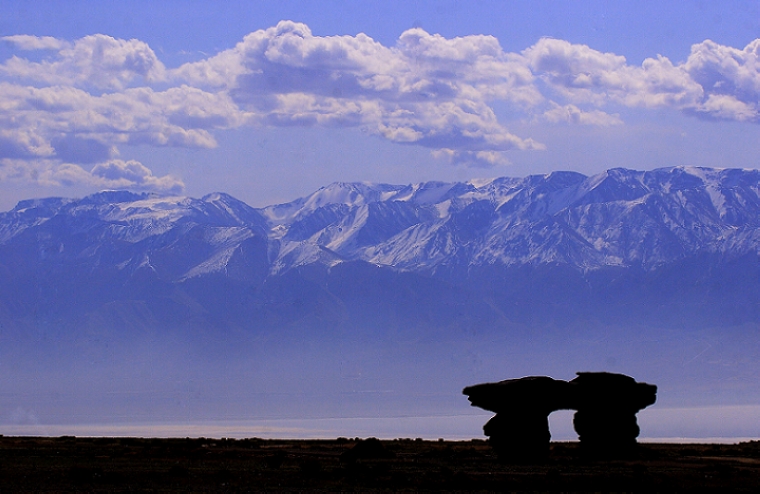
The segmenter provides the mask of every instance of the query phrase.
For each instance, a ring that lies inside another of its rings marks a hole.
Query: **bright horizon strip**
[[[34,436],[55,437],[67,435],[82,437],[131,437],[164,438],[200,437],[217,438],[226,437],[239,439],[254,437],[266,439],[334,439],[338,437],[377,437],[382,439],[411,438],[458,440],[485,439],[480,428],[494,415],[490,413],[429,416],[323,418],[210,421],[202,421],[187,423],[160,422],[154,423],[56,424],[0,424],[0,433],[7,436]],[[760,439],[756,424],[760,413],[760,405],[742,405],[738,406],[721,406],[649,409],[639,413],[638,420],[641,430],[640,443],[737,443]],[[578,438],[572,427],[572,410],[554,412],[549,418],[553,441],[574,441]],[[731,424],[731,430],[721,429],[724,424]]]

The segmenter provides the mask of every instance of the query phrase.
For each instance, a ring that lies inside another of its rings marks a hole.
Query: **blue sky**
[[[4,2],[0,34],[0,210],[10,209],[20,198],[82,195],[109,187],[197,196],[224,190],[256,207],[288,201],[335,181],[409,182],[532,174],[567,168],[589,174],[618,166],[640,169],[682,165],[757,168],[760,150],[760,6],[757,2],[498,2],[282,1],[248,2],[146,2],[72,1]]]

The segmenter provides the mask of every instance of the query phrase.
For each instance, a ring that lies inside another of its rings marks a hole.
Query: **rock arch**
[[[634,450],[640,432],[635,415],[642,409],[654,403],[656,399],[656,386],[636,381],[628,375],[603,372],[578,372],[576,378],[570,381],[557,380],[546,376],[531,376],[492,383],[478,384],[464,388],[463,392],[473,405],[497,413],[483,428],[492,446],[500,457],[512,461],[532,461],[544,459],[548,456],[551,435],[547,418],[552,412],[565,409],[576,410],[573,421],[574,427],[579,436],[582,450],[589,455],[606,456],[618,456],[630,453]]]

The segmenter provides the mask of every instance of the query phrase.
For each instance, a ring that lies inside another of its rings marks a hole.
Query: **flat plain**
[[[165,439],[100,437],[0,437],[0,492],[214,492],[223,491],[332,492],[339,491],[384,492],[542,491],[693,492],[760,492],[760,440],[731,445],[711,444],[641,444],[635,457],[622,460],[584,458],[575,442],[552,442],[549,460],[536,464],[516,464],[499,461],[485,440],[459,441],[404,439],[374,441],[346,438],[327,440],[301,440],[182,438]],[[374,447],[361,449],[359,443]]]

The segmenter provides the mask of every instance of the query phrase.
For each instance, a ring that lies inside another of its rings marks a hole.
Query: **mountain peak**
[[[73,216],[84,205],[85,216],[68,220],[72,224],[88,221],[81,229],[120,223],[120,238],[138,240],[183,228],[221,229],[241,228],[268,241],[268,262],[276,262],[279,273],[288,269],[290,259],[300,263],[323,258],[306,253],[327,249],[348,260],[366,261],[399,269],[420,270],[495,264],[512,265],[558,263],[582,270],[614,266],[654,266],[670,263],[697,253],[737,256],[758,251],[756,229],[760,221],[760,172],[753,170],[719,169],[695,167],[672,167],[647,171],[613,168],[592,176],[561,171],[521,178],[506,177],[464,182],[431,181],[405,185],[377,184],[362,182],[336,182],[289,203],[255,209],[224,192],[215,192],[198,199],[121,191],[103,191],[76,201],[58,198],[21,201],[1,225],[3,241],[70,209]],[[231,231],[228,235],[217,232],[207,238],[247,238]],[[32,209],[35,214],[19,215]]]
[[[159,197],[159,195],[152,193],[137,193],[125,190],[105,190],[84,197],[79,202],[79,204],[91,204],[95,205],[119,203],[134,202],[146,199]]]
[[[250,310],[281,317],[278,306],[298,319],[304,300],[317,305],[308,309],[320,314],[343,311],[340,299],[374,291],[391,279],[413,279],[412,288],[391,290],[394,296],[415,296],[418,283],[445,283],[449,287],[470,286],[487,294],[491,285],[504,302],[500,309],[507,313],[521,307],[538,307],[559,297],[581,305],[588,290],[598,290],[596,302],[603,304],[609,288],[643,297],[632,303],[649,308],[664,293],[695,292],[695,300],[714,300],[713,286],[735,286],[732,297],[746,297],[754,308],[760,247],[760,171],[678,167],[643,172],[618,168],[591,176],[570,172],[466,182],[431,181],[407,185],[337,182],[289,203],[256,209],[222,191],[195,198],[107,190],[78,200],[55,198],[21,201],[12,212],[0,213],[0,287],[6,295],[0,313],[13,307],[32,307],[41,297],[30,282],[59,293],[71,293],[71,307],[86,299],[82,314],[117,300],[132,301],[138,286],[150,292],[145,303],[160,312],[173,306],[180,318],[241,311],[241,324],[248,324]],[[662,277],[669,279],[667,289],[652,292],[649,285]],[[740,318],[760,318],[750,308],[744,313],[726,309]],[[353,288],[340,295],[340,283],[349,283]],[[16,291],[27,298],[7,303]],[[715,300],[725,308],[734,302]],[[46,301],[59,295],[41,294]],[[425,296],[434,297],[442,285]],[[320,303],[333,308],[323,313]]]
[[[31,210],[46,210],[50,211],[55,210],[64,205],[73,201],[72,199],[57,197],[50,197],[48,198],[20,200],[15,207],[10,211],[14,213],[22,213]]]

